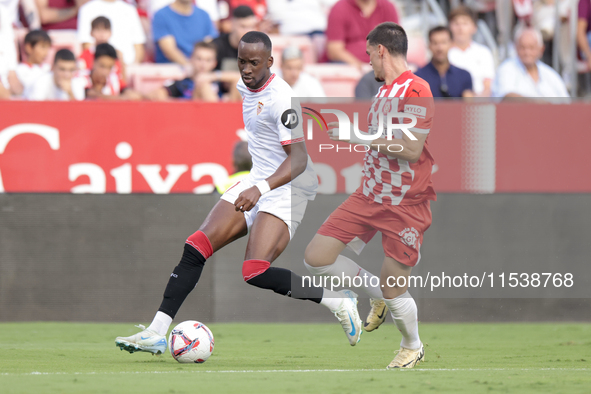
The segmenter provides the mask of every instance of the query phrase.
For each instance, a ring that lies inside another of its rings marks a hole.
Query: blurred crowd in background
[[[18,100],[164,100],[241,101],[235,85],[240,77],[236,61],[238,42],[244,33],[255,29],[269,34],[273,42],[274,72],[286,79],[299,97],[374,97],[380,84],[374,78],[366,51],[366,36],[377,24],[387,21],[397,22],[405,28],[409,39],[408,64],[413,71],[428,82],[435,97],[481,97],[546,99],[591,95],[591,0],[194,0],[0,0],[0,98]]]

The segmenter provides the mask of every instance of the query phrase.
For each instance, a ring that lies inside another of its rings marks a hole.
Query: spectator
[[[323,11],[325,7],[334,5],[337,0],[273,0],[268,3],[268,18],[279,25],[279,33],[283,35],[308,35],[323,34],[327,27],[327,13]]]
[[[508,59],[501,64],[493,85],[493,97],[527,97],[538,98],[569,97],[566,87],[558,73],[540,60],[544,51],[542,34],[537,30],[530,28],[526,28],[517,31],[515,42],[518,58]]]
[[[24,51],[26,55],[26,61],[18,65],[16,69],[16,73],[19,81],[22,87],[21,91],[16,94],[20,94],[32,88],[36,80],[41,76],[50,72],[51,66],[45,62],[51,47],[51,39],[45,31],[41,30],[32,30],[25,36],[24,45]]]
[[[152,29],[156,48],[155,59],[156,63],[167,63],[172,62],[177,63],[183,66],[189,65],[189,59],[196,43],[217,37],[218,33],[208,14],[203,10],[195,6],[192,0],[175,0],[172,4],[163,8],[156,13],[153,20]]]
[[[578,7],[577,39],[577,43],[581,54],[587,63],[587,67],[591,70],[591,0],[579,0]]]
[[[112,35],[109,42],[123,54],[122,62],[126,64],[138,63],[143,60],[145,51],[144,46],[146,39],[138,14],[137,9],[133,6],[121,0],[94,0],[85,4],[80,8],[78,16],[78,41],[83,44],[83,49],[90,48],[94,41],[91,35],[91,24],[94,19],[100,16],[103,16],[109,19],[112,26]]]
[[[89,0],[35,0],[39,14],[42,29],[46,30],[59,29],[77,29],[77,16],[79,8]]]
[[[52,72],[43,75],[37,79],[30,90],[25,92],[25,98],[31,100],[39,101],[50,100],[66,101],[71,100],[84,100],[85,96],[85,83],[84,79],[75,76],[76,70],[76,60],[74,55],[69,49],[62,49],[56,52],[52,69]]]
[[[211,20],[215,25],[219,21],[220,17],[217,0],[195,0],[194,2],[197,7],[207,12]],[[175,0],[150,0],[147,6],[147,13],[151,21],[155,14],[161,9],[173,3]]]
[[[448,53],[451,47],[451,32],[447,27],[439,26],[430,30],[429,35],[429,49],[432,54],[431,62],[422,68],[418,70],[415,74],[429,83],[433,97],[469,97],[473,96],[472,87],[472,80],[469,72],[451,65],[448,59]]]
[[[281,76],[291,87],[296,97],[327,97],[319,81],[314,77],[303,71],[304,67],[303,53],[296,47],[286,47],[282,53]]]
[[[327,38],[327,46],[325,60],[336,62],[344,62],[360,69],[365,64],[369,63],[369,57],[366,52],[366,37],[373,28],[380,23],[388,21],[398,23],[398,16],[393,4],[386,0],[339,0],[329,12],[326,34]]]
[[[222,194],[234,184],[242,180],[249,174],[252,167],[252,158],[248,150],[248,143],[245,141],[239,141],[234,145],[233,160],[234,173],[228,177],[226,181],[215,185],[218,193]]]
[[[267,4],[266,0],[224,0],[229,6],[230,10],[234,10],[241,6],[246,6],[250,8],[254,13],[258,20],[262,20],[266,16],[267,10]],[[269,0],[274,1],[276,0]]]
[[[217,49],[217,63],[216,70],[233,71],[238,71],[237,59],[238,53],[238,44],[243,35],[249,31],[256,30],[258,21],[252,9],[247,6],[239,6],[233,10],[231,25],[231,33],[222,34],[212,41]]]
[[[12,25],[11,16],[7,8],[0,5],[0,99],[5,99],[9,98],[11,93],[16,94],[22,89],[15,72],[17,65],[17,56],[15,42],[14,31]]]
[[[363,75],[359,81],[355,88],[355,98],[362,99],[371,99],[376,96],[379,89],[384,83],[383,81],[379,81],[375,78],[375,74],[373,70]]]
[[[6,20],[12,25],[19,26],[20,23],[19,18],[19,6],[20,0],[0,0],[0,7],[2,7],[1,11],[2,11],[4,15],[1,19],[7,18]]]
[[[190,59],[193,72],[190,76],[182,80],[173,81],[163,87],[157,89],[149,94],[147,97],[153,100],[162,101],[171,98],[177,98],[201,100],[208,102],[217,102],[221,98],[227,101],[239,101],[241,98],[236,87],[240,74],[236,71],[214,71],[216,66],[216,48],[214,44],[210,42],[201,42],[196,44],[192,55]],[[224,82],[233,87],[228,95],[224,96],[221,87]]]
[[[111,24],[109,19],[103,16],[99,16],[92,21],[91,26],[91,37],[93,38],[94,42],[93,46],[87,46],[82,52],[78,60],[78,65],[81,70],[92,70],[95,57],[95,46],[105,43],[108,43],[112,35],[111,28]],[[121,62],[122,54],[119,50],[116,50],[117,58],[114,68],[114,72],[118,75],[120,85],[122,89],[126,87],[126,79],[125,64]]]
[[[455,66],[466,70],[471,74],[473,90],[477,96],[489,97],[491,93],[491,84],[494,77],[495,69],[494,59],[490,50],[485,46],[477,43],[472,40],[477,31],[476,19],[473,11],[463,5],[449,12],[449,24],[453,40],[453,45],[448,54],[449,62]]]
[[[92,69],[84,72],[86,80],[86,98],[114,99],[141,99],[142,96],[130,89],[126,89],[125,85],[122,85],[118,75],[115,71],[116,64],[118,60],[118,56],[117,52],[113,46],[107,43],[100,43],[96,47]]]

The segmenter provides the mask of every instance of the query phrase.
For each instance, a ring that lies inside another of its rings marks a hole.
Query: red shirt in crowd
[[[366,53],[366,38],[370,31],[380,23],[389,21],[398,23],[398,15],[393,4],[386,0],[377,0],[377,4],[373,13],[365,18],[355,0],[340,0],[334,5],[329,14],[326,35],[328,41],[341,41],[345,43],[345,49],[351,53],[362,62],[369,62],[369,57]],[[325,56],[325,61],[329,59]]]
[[[93,68],[94,58],[94,49],[86,49],[80,54],[78,61],[78,65],[81,70],[90,70]],[[123,74],[120,60],[118,58],[113,69],[113,73],[115,73],[119,79],[119,83],[120,89],[124,89],[126,86],[126,82]]]
[[[43,30],[58,29],[77,29],[77,15],[71,18],[64,21],[53,23],[43,24],[42,27]],[[70,8],[75,6],[75,0],[48,0],[48,7],[59,9],[63,9]]]

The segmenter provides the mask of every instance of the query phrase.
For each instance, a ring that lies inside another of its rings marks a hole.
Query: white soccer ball
[[[181,363],[204,363],[211,355],[214,348],[214,339],[213,335],[207,326],[197,321],[186,321],[177,325],[170,334],[169,339],[169,350],[174,359]]]

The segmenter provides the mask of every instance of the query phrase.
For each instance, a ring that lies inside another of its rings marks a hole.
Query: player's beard
[[[383,78],[378,77],[376,74],[375,69],[374,71],[374,77],[375,81],[380,82],[385,82],[385,79]]]

